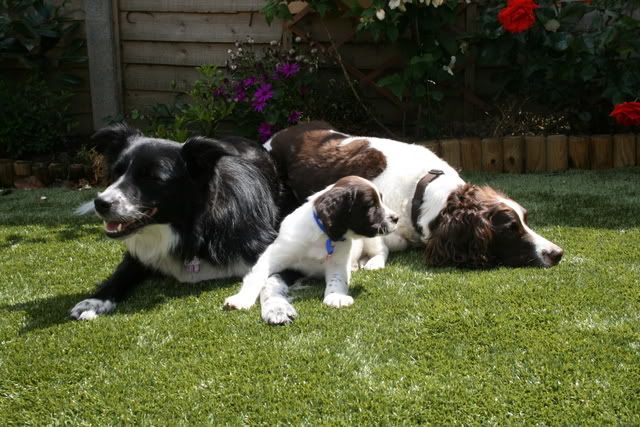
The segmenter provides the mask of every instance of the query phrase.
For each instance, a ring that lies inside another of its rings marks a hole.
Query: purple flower
[[[253,106],[254,110],[258,112],[262,112],[266,106],[267,101],[273,98],[273,92],[271,84],[267,83],[262,83],[255,93],[253,99]]]
[[[241,86],[238,86],[236,89],[234,99],[233,97],[234,102],[241,102],[245,100],[246,100],[247,97],[245,89]]]
[[[299,72],[301,68],[299,64],[294,62],[294,63],[285,62],[276,66],[276,73],[288,78],[288,77],[292,77]]]
[[[302,116],[302,112],[298,111],[292,111],[288,117],[288,121],[290,124],[294,124],[298,123]]]
[[[225,96],[226,94],[225,88],[221,86],[214,88],[212,92],[214,96]]]
[[[257,83],[257,79],[255,76],[251,76],[244,79],[243,78],[242,85],[245,89],[250,87],[256,84]]]
[[[259,137],[261,142],[266,142],[273,133],[272,125],[267,122],[264,122],[259,125],[258,129]]]

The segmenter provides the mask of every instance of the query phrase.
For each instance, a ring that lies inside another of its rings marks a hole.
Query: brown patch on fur
[[[383,172],[386,167],[386,159],[382,153],[370,147],[368,140],[364,139],[357,139],[344,146],[338,145],[349,136],[338,132],[332,132],[333,128],[327,122],[310,122],[291,127],[277,134],[271,142],[272,149],[271,153],[278,167],[280,174],[283,179],[295,193],[298,198],[302,199],[320,190],[346,176],[355,175],[371,180]]]

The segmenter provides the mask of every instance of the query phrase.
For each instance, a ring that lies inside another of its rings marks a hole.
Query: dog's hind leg
[[[123,300],[130,290],[152,274],[152,271],[147,268],[127,252],[113,274],[99,286],[95,293],[89,298],[79,302],[70,310],[70,315],[73,319],[80,320],[91,320],[100,315],[109,313],[115,309],[117,303]]]
[[[279,274],[274,274],[268,278],[267,282],[260,292],[261,314],[264,321],[269,324],[278,325],[291,323],[297,315],[295,308],[291,305],[288,299],[288,286]]]

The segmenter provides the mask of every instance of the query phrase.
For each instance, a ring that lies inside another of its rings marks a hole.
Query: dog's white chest
[[[227,266],[215,266],[205,260],[198,259],[194,260],[197,267],[187,265],[172,254],[179,242],[179,235],[173,231],[169,225],[163,224],[153,224],[145,227],[123,241],[130,253],[144,265],[174,278],[181,282],[191,283],[224,277],[238,277],[243,275],[250,269],[244,262],[240,261]]]

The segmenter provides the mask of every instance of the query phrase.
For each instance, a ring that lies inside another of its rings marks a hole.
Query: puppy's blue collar
[[[325,248],[328,255],[329,256],[330,256],[334,253],[335,249],[334,242],[329,237],[325,242]],[[313,210],[313,217],[316,223],[320,229],[324,234],[328,235],[327,231],[324,225],[315,210]],[[346,239],[342,238],[337,241],[343,241]]]

